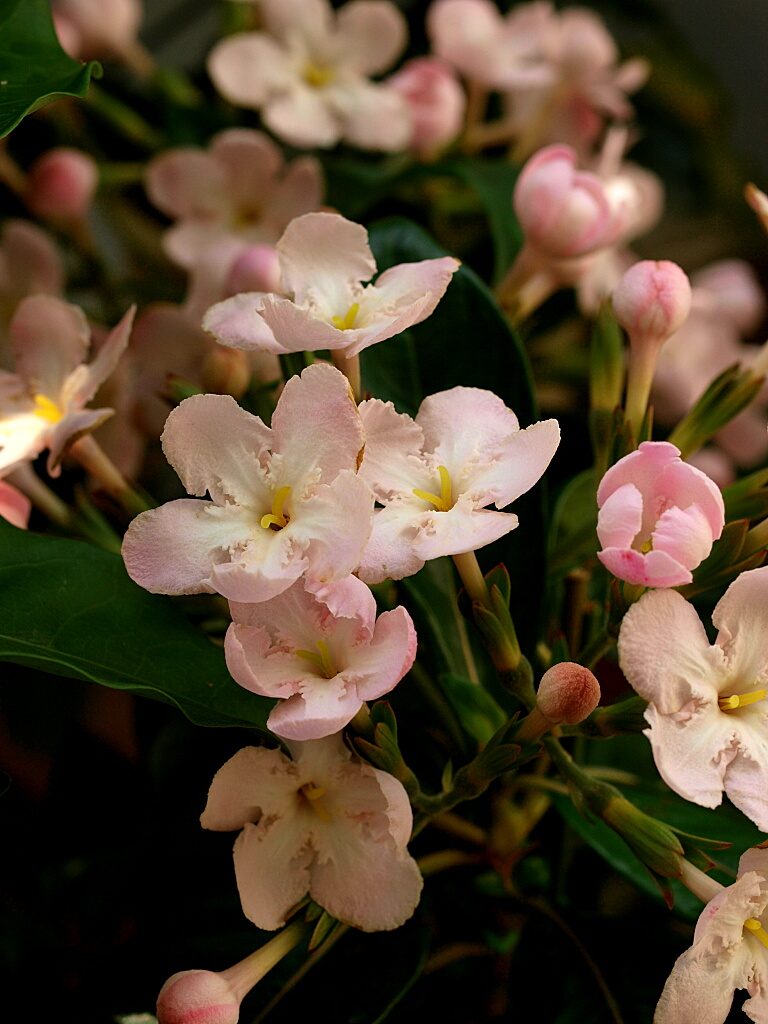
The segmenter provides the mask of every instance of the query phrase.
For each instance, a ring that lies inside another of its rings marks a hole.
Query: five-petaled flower
[[[763,832],[768,829],[768,618],[768,566],[743,573],[732,583],[711,616],[719,635],[711,646],[696,610],[678,593],[667,590],[648,592],[629,610],[622,623],[619,638],[619,663],[631,685],[650,704],[644,713],[650,729],[646,730],[659,772],[670,787],[686,799],[706,807],[718,807],[724,791],[733,804],[753,820]]]
[[[303,574],[322,583],[343,579],[356,567],[371,529],[372,499],[369,489],[357,473],[357,461],[363,445],[362,423],[342,373],[325,364],[315,364],[287,383],[273,415],[271,429],[228,396],[200,395],[184,400],[169,416],[162,438],[165,453],[189,493],[201,496],[208,492],[213,500],[181,499],[142,514],[132,521],[123,544],[123,558],[131,578],[152,592],[175,594],[215,592],[239,602],[265,601],[281,593]]]
[[[235,870],[243,911],[260,929],[279,929],[294,905],[308,894],[332,916],[367,932],[398,928],[413,914],[423,883],[418,867],[406,850],[412,827],[412,811],[403,785],[390,775],[360,762],[346,749],[340,735],[290,745],[292,760],[279,751],[247,746],[236,754],[216,773],[201,820],[203,827],[221,831],[242,829],[234,848]]]
[[[501,510],[535,485],[548,466],[559,444],[560,432],[556,419],[541,421],[521,430],[516,416],[496,395],[482,389],[458,387],[426,397],[415,419],[396,412],[393,405],[373,398],[359,406],[366,433],[366,446],[360,472],[383,507],[375,512],[373,530],[359,568],[359,577],[369,583],[411,576],[429,559],[473,551],[499,539],[519,525],[516,515],[487,508],[491,503]]]

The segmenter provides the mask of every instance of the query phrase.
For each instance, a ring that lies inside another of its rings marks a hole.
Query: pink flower
[[[452,142],[459,134],[462,128],[466,104],[466,96],[450,65],[435,57],[421,57],[409,61],[394,75],[389,78],[385,84],[404,98],[410,108],[412,128],[410,147],[418,154],[429,155]]]
[[[237,881],[244,914],[260,928],[271,930],[281,927],[293,906],[307,894],[332,916],[364,931],[392,930],[410,918],[420,898],[422,880],[417,866],[406,850],[412,827],[412,813],[405,790],[395,778],[354,759],[339,735],[290,746],[292,761],[278,750],[250,747],[242,749],[216,773],[201,820],[203,827],[223,831],[242,830],[235,844],[234,856]]]
[[[170,259],[193,273],[193,292],[204,288],[209,305],[223,297],[225,281],[238,257],[254,245],[273,245],[294,218],[319,207],[323,191],[322,171],[313,157],[298,158],[286,165],[280,150],[264,133],[247,129],[232,129],[215,135],[207,151],[189,147],[167,151],[150,162],[146,176],[146,191],[155,206],[177,222],[164,235],[164,248]]]
[[[231,604],[233,622],[227,633],[225,647],[228,668],[237,682],[248,689],[279,701],[268,718],[268,728],[280,737],[297,740],[310,740],[330,735],[346,726],[366,701],[375,699],[390,691],[412,667],[416,651],[416,634],[409,614],[402,606],[376,617],[376,603],[369,589],[353,576],[340,585],[352,593],[346,607],[332,611],[333,598],[313,596],[300,580],[277,598],[258,604]]]
[[[602,548],[597,557],[613,575],[630,583],[651,587],[675,587],[692,582],[692,572],[708,555],[714,541],[720,537],[724,524],[724,505],[720,490],[703,472],[682,461],[679,449],[667,442],[648,441],[607,470],[597,490],[598,516],[597,532]]]
[[[324,349],[343,352],[348,359],[381,340],[388,339],[429,317],[442,297],[460,263],[451,256],[398,265],[382,273],[373,284],[363,285],[376,274],[376,264],[370,249],[366,228],[332,213],[309,213],[292,221],[277,245],[284,294],[243,293],[211,307],[202,324],[221,344],[248,350],[258,348],[280,353]]]
[[[91,332],[84,314],[80,309],[52,296],[37,295],[23,299],[10,325],[11,347],[15,364],[15,373],[0,372],[0,475],[31,460],[48,447],[48,472],[55,476],[60,472],[59,462],[66,448],[85,432],[92,430],[113,414],[110,408],[90,409],[86,407],[101,385],[114,370],[128,343],[135,309],[129,310],[108,337],[91,363],[86,364]]]
[[[407,147],[411,129],[407,105],[399,95],[371,82],[368,77],[387,71],[403,50],[407,40],[407,22],[390,0],[353,0],[334,12],[327,0],[262,0],[260,7],[267,31],[237,34],[218,43],[208,58],[209,72],[218,91],[233,104],[261,110],[265,125],[283,140],[299,147],[332,147],[342,139],[362,149],[397,151]]]
[[[86,153],[70,148],[56,148],[48,151],[35,162],[30,169],[25,200],[29,208],[36,216],[55,224],[63,224],[81,219],[87,214],[98,185],[99,172],[95,161]]]
[[[52,238],[42,229],[27,221],[11,219],[4,223],[0,237],[0,366],[7,368],[12,365],[10,353],[6,353],[7,342],[6,335],[8,326],[16,308],[24,297],[35,294],[61,295],[64,283],[64,274],[60,255]]]
[[[372,498],[366,484],[356,475],[357,461],[363,442],[362,424],[342,373],[325,364],[315,364],[287,383],[273,415],[271,430],[228,396],[200,395],[184,400],[169,416],[162,439],[165,454],[189,493],[201,496],[208,492],[213,500],[181,499],[142,514],[132,521],[122,547],[129,576],[151,592],[175,594],[217,592],[236,602],[259,602],[275,597],[304,575],[323,583],[344,579],[356,566],[370,532]]]
[[[651,347],[657,349],[683,325],[689,313],[691,304],[691,286],[688,277],[678,265],[669,261],[643,260],[633,265],[623,276],[613,293],[613,307],[618,321],[628,334],[631,347]]]
[[[765,702],[768,683],[768,654],[766,620],[768,593],[768,567],[744,572],[732,583],[714,610],[712,620],[719,633],[712,646],[693,607],[672,590],[649,592],[632,606],[622,622],[619,638],[619,663],[631,685],[650,704],[646,712],[648,735],[658,770],[667,784],[684,798],[706,807],[718,807],[724,791],[732,802],[763,830],[768,832],[768,706]]]
[[[31,511],[31,504],[28,498],[16,488],[4,481],[0,480],[0,517],[20,529],[26,529]]]
[[[693,945],[678,958],[667,981],[654,1016],[654,1024],[724,1024],[729,1015],[735,990],[744,988],[750,996],[740,1007],[750,1020],[763,1024],[768,1018],[768,929],[768,850],[755,846],[740,858],[737,881],[713,897],[703,909],[696,926]]]
[[[428,559],[476,550],[502,537],[519,525],[515,515],[486,508],[493,503],[500,510],[534,486],[546,469],[559,444],[560,431],[556,420],[541,421],[521,431],[516,415],[493,393],[479,389],[459,387],[426,397],[415,420],[396,412],[392,404],[373,399],[363,402],[360,409],[365,429],[366,443],[360,474],[372,487],[377,501],[384,507],[375,511],[372,535],[359,567],[359,577],[369,583],[409,576],[420,570]]]
[[[88,59],[109,56],[122,56],[135,46],[143,12],[141,0],[53,0],[53,13],[56,30],[63,48],[75,59]]]

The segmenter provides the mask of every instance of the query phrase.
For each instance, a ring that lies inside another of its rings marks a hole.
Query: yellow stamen
[[[449,472],[446,467],[441,465],[438,469],[440,480],[440,487],[441,493],[439,495],[419,489],[413,489],[414,495],[421,499],[426,501],[433,505],[436,511],[448,512],[453,506],[452,484]]]
[[[321,88],[331,83],[335,77],[334,69],[309,62],[304,68],[303,73],[303,77],[306,83],[312,87]]]
[[[763,927],[760,921],[755,918],[749,918],[744,923],[744,927],[768,949],[768,933]]]
[[[344,316],[333,316],[330,322],[339,330],[349,330],[354,328],[356,319],[360,309],[360,303],[353,303],[349,308]]]
[[[51,423],[56,424],[62,419],[64,414],[59,406],[47,396],[42,394],[37,394],[34,396],[35,410],[35,415]]]
[[[640,552],[644,554],[649,553],[653,548],[653,542],[651,537],[640,546]]]
[[[768,694],[767,689],[760,689],[749,693],[741,694],[736,694],[721,698],[718,701],[720,709],[724,711],[732,710],[759,702],[765,699]]]
[[[261,527],[265,529],[274,528],[278,530],[286,526],[288,522],[288,517],[283,513],[284,506],[291,492],[291,486],[283,486],[276,491],[273,496],[272,513],[263,515],[260,521]]]
[[[328,679],[334,678],[338,674],[331,658],[327,642],[321,639],[317,641],[316,645],[319,653],[312,651],[300,649],[296,651],[297,655],[313,664]]]
[[[326,822],[331,820],[331,815],[326,806],[321,802],[327,791],[322,787],[317,786],[313,783],[308,783],[301,787],[300,792],[309,802],[312,810],[321,820]]]

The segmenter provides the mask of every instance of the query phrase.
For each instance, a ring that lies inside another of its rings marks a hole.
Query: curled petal
[[[65,415],[61,421],[55,425],[50,433],[47,443],[49,448],[49,453],[47,461],[47,471],[52,476],[58,476],[60,472],[60,460],[69,447],[85,434],[95,429],[111,417],[114,411],[110,409],[81,409]]]
[[[203,828],[219,831],[233,831],[241,828],[248,822],[255,822],[262,815],[286,817],[292,812],[297,786],[297,772],[295,766],[280,750],[252,746],[242,748],[221,767],[214,777],[209,791],[206,805],[200,820]]]
[[[643,514],[643,501],[641,493],[633,483],[626,483],[612,492],[599,509],[597,525],[597,534],[601,545],[605,548],[629,549],[641,529]]]
[[[356,691],[361,700],[374,700],[391,691],[412,667],[416,655],[417,639],[412,620],[405,608],[400,607],[379,615],[371,643],[354,648],[350,664],[343,674],[347,678],[354,678]]]
[[[713,611],[713,623],[718,630],[717,645],[722,651],[728,664],[729,674],[736,678],[763,683],[768,679],[768,638],[765,626],[765,612],[768,595],[768,566],[742,573],[730,586]]]
[[[271,731],[285,739],[303,741],[323,738],[336,734],[350,722],[363,704],[354,687],[348,687],[342,677],[329,680],[316,678],[302,687],[301,693],[278,703],[270,714],[267,724]]]

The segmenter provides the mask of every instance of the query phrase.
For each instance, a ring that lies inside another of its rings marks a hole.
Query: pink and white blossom
[[[410,111],[412,127],[409,148],[420,155],[428,157],[449,144],[458,136],[462,128],[466,105],[466,95],[451,66],[446,62],[434,57],[419,57],[409,61],[396,73],[385,82],[386,86],[401,95],[406,101]]]
[[[47,448],[49,452],[47,467],[50,474],[58,476],[60,459],[67,447],[85,433],[94,429],[113,414],[110,408],[91,409],[87,407],[99,388],[114,370],[128,344],[135,309],[129,310],[103,343],[91,363],[86,363],[91,341],[91,331],[85,316],[79,308],[52,296],[39,295],[26,298],[20,304],[10,326],[10,342],[15,372],[0,372],[0,476],[29,461]]]
[[[371,345],[394,336],[429,317],[444,294],[460,263],[450,256],[393,266],[378,276],[374,283],[363,284],[375,276],[377,270],[365,228],[334,213],[307,213],[291,222],[277,245],[283,294],[244,293],[212,306],[202,324],[221,344],[246,350],[261,349],[278,353],[327,349],[352,358]]]
[[[412,813],[404,787],[393,777],[353,758],[338,735],[290,745],[292,760],[278,750],[250,747],[240,750],[215,775],[201,820],[203,827],[220,831],[241,830],[234,848],[235,871],[244,914],[260,928],[272,930],[282,927],[291,909],[307,894],[334,917],[365,932],[396,929],[412,915],[420,896],[422,881],[419,869],[406,849],[412,828]]]
[[[597,532],[602,548],[597,557],[613,575],[630,583],[650,587],[675,587],[692,582],[692,572],[708,555],[724,528],[724,505],[721,491],[702,471],[682,461],[679,449],[667,442],[646,441],[635,451],[621,459],[604,474],[597,491],[598,517]]]
[[[228,396],[197,395],[185,400],[169,415],[162,438],[164,452],[188,492],[199,497],[176,500],[138,516],[130,525],[123,544],[123,556],[130,576],[149,591],[168,594],[219,593],[236,602],[260,602],[275,597],[304,575],[323,584],[343,579],[356,567],[371,530],[372,496],[357,472],[357,461],[363,445],[362,423],[342,373],[318,362],[287,383],[274,412],[271,429]],[[211,500],[200,500],[208,492]]]
[[[164,249],[171,260],[192,273],[192,296],[201,292],[205,295],[191,301],[201,316],[207,306],[224,297],[226,280],[238,258],[252,246],[274,245],[294,218],[318,208],[322,202],[323,180],[320,165],[313,157],[300,157],[286,164],[279,148],[264,133],[248,129],[231,129],[215,135],[207,151],[190,147],[169,150],[151,160],[146,173],[146,189],[152,203],[176,222],[164,234]]]
[[[654,1016],[654,1024],[724,1024],[729,1015],[735,990],[745,989],[750,997],[741,1006],[745,1015],[757,1024],[764,1024],[768,1019],[768,851],[759,845],[749,850],[740,858],[737,881],[717,893],[705,906],[697,922],[692,946],[678,958],[666,983]]]
[[[279,137],[293,146],[329,148],[342,140],[363,149],[393,151],[406,149],[411,133],[408,105],[397,93],[369,80],[392,67],[407,43],[407,22],[396,6],[388,0],[351,0],[335,12],[327,0],[261,0],[260,9],[266,31],[235,34],[217,44],[209,56],[208,70],[219,93],[236,105],[260,110],[265,125]]]
[[[351,594],[346,606],[334,613],[331,599],[312,595],[301,580],[272,600],[258,604],[230,604],[233,621],[226,634],[225,651],[229,671],[239,684],[263,696],[279,699],[266,724],[272,732],[286,739],[307,740],[331,735],[346,726],[366,701],[376,699],[389,692],[411,668],[416,654],[416,635],[411,618],[403,606],[376,616],[375,599],[367,586],[352,576],[343,584]]]
[[[360,410],[365,429],[366,443],[360,474],[368,482],[382,508],[375,510],[373,530],[357,573],[368,584],[409,576],[419,571],[428,559],[474,551],[502,537],[519,525],[516,515],[487,508],[503,509],[536,484],[548,466],[558,446],[561,433],[556,420],[541,421],[522,430],[514,413],[496,395],[482,389],[458,387],[425,398],[415,419],[397,412],[392,404],[373,399],[361,403]]]
[[[763,831],[768,831],[768,653],[766,611],[768,605],[768,566],[743,573],[733,582],[715,608],[712,619],[718,634],[712,645],[694,608],[677,592],[664,590],[648,593],[630,608],[622,623],[619,638],[619,663],[630,684],[649,704],[645,714],[649,727],[646,731],[659,772],[670,787],[686,799],[709,808],[720,805],[723,793]]]
[[[123,57],[134,54],[143,13],[142,0],[53,0],[52,10],[54,22],[61,45],[73,58],[82,60],[107,57]]]

